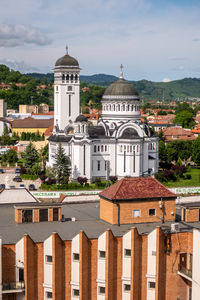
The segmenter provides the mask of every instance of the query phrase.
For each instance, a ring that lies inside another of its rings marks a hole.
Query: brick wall
[[[35,295],[35,287],[36,277],[37,275],[35,271],[35,245],[31,238],[27,235],[24,235],[24,271],[25,291],[25,300],[33,299],[33,300],[38,298]]]
[[[16,281],[15,260],[15,245],[3,245],[2,248],[2,282],[5,283],[15,282]]]
[[[22,211],[16,208],[15,209],[15,222],[18,223],[22,223]]]
[[[199,220],[199,208],[196,208],[192,209],[186,209],[186,213],[185,220],[187,222],[198,222]]]
[[[39,222],[39,209],[33,209],[33,222]]]
[[[64,260],[64,251],[63,242],[57,233],[53,233],[52,236],[52,243],[53,271],[52,282],[53,300],[63,300],[64,298],[64,287],[65,265],[63,264]]]
[[[64,287],[65,293],[65,298],[63,299],[71,299],[71,287],[70,283],[71,279],[71,241],[64,241],[64,261],[63,265],[65,266],[65,271],[64,269],[65,275],[65,283]]]
[[[81,231],[79,235],[79,282],[79,298],[80,300],[89,299],[87,300],[91,299],[91,286],[90,277],[91,279],[90,272],[90,261],[91,257],[90,248],[90,242],[84,232]]]

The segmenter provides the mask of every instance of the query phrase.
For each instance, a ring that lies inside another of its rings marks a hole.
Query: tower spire
[[[123,79],[123,65],[121,63],[120,68],[121,71],[120,72],[120,78]]]
[[[68,45],[66,45],[66,55],[68,55]]]

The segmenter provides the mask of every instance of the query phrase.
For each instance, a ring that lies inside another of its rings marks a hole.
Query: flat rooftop
[[[14,218],[14,205],[2,205],[0,208],[0,234],[3,244],[14,244],[17,242],[26,234],[30,236],[34,242],[42,242],[50,236],[54,232],[58,233],[62,240],[71,240],[82,230],[91,239],[96,239],[104,232],[109,229],[113,232],[113,235],[117,237],[122,236],[133,227],[137,228],[138,232],[142,235],[150,233],[156,226],[161,226],[164,231],[169,231],[172,222],[166,222],[163,224],[160,222],[135,224],[115,225],[110,224],[104,221],[99,219],[99,202],[95,202],[97,203],[67,204],[62,205],[62,213],[67,221],[63,222],[58,221],[50,222],[30,223],[16,224]],[[200,222],[194,223],[188,223],[180,222],[180,231],[190,231],[194,228],[200,229]],[[76,221],[70,219],[74,217]]]

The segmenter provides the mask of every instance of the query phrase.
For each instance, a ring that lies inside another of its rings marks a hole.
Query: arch
[[[118,111],[120,111],[120,104],[118,104]]]
[[[65,74],[62,74],[62,81],[65,81]]]
[[[78,75],[76,73],[75,75],[75,80],[76,84],[78,80]]]
[[[67,74],[66,77],[66,81],[69,82],[69,74]]]
[[[71,74],[70,79],[72,82],[74,79],[74,78],[73,74]]]
[[[122,124],[119,128],[116,135],[116,138],[118,138],[122,136],[124,131],[129,128],[132,128],[134,131],[132,131],[132,135],[134,132],[135,130],[136,132],[138,136],[138,137],[142,137],[146,136],[143,130],[143,129],[140,128],[140,126],[132,122],[127,123],[129,124],[125,123],[127,124]],[[127,135],[127,132],[126,133]]]

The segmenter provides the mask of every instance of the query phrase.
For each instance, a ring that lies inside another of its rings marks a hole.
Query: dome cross
[[[123,65],[121,63],[120,68],[121,71],[120,72],[120,78],[123,78]]]

